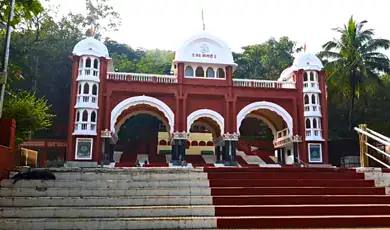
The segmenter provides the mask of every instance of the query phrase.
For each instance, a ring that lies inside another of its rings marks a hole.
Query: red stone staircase
[[[52,169],[57,176],[57,181],[20,181],[13,185],[11,180],[1,180],[0,195],[0,228],[9,229],[162,229],[284,229],[349,228],[390,227],[390,195],[390,191],[385,187],[390,185],[390,174],[381,170],[366,169],[364,173],[353,169],[329,168],[279,168],[257,167],[212,167],[194,169],[188,168],[141,168],[91,169],[69,168]]]
[[[386,195],[386,189],[377,187],[374,180],[365,180],[365,173],[357,173],[355,169],[325,168],[207,168],[203,170],[208,173],[209,182],[214,205],[218,228],[305,228],[311,229],[329,227],[335,228],[346,227],[390,227],[390,196]]]

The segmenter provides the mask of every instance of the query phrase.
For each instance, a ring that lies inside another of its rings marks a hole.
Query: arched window
[[[207,67],[206,77],[209,78],[214,78],[215,77],[215,73],[213,68],[209,67],[208,69]]]
[[[312,98],[312,104],[316,104],[316,97],[313,93]]]
[[[304,72],[303,77],[304,75],[304,80],[305,82],[308,81],[308,76],[307,72]]]
[[[84,122],[88,121],[88,114],[87,110],[84,110],[83,113],[82,117],[82,121]]]
[[[199,146],[206,146],[206,142],[204,141],[200,141],[199,144]]]
[[[89,85],[90,84],[86,83],[85,82],[84,87],[83,93],[85,94],[89,94]]]
[[[91,114],[91,122],[96,122],[96,113],[94,110]]]
[[[311,124],[310,119],[307,118],[306,121],[306,128],[309,129],[311,128]]]
[[[317,119],[313,119],[313,128],[316,129],[317,127]]]
[[[317,120],[317,125],[320,130],[321,128],[321,122],[320,118],[316,118]]]
[[[86,68],[90,68],[91,66],[91,59],[88,57],[86,60],[86,65],[85,66]]]
[[[309,104],[309,96],[306,94],[305,93],[304,99],[305,105],[308,104]]]
[[[310,81],[314,81],[314,73],[312,72],[310,72]]]
[[[194,76],[194,72],[192,67],[191,66],[187,66],[185,70],[185,76],[193,77]]]
[[[79,69],[83,68],[84,66],[83,67],[84,62],[83,64],[83,58],[81,58],[79,64]]]
[[[77,122],[80,121],[80,112],[78,111],[77,110],[76,119]]]
[[[164,140],[160,140],[159,145],[167,145],[167,142]]]
[[[99,59],[95,59],[94,62],[94,68],[97,69],[98,69],[98,63],[99,65],[98,60]]]
[[[78,94],[81,94],[82,88],[82,86],[79,82],[78,90]]]
[[[92,88],[92,95],[97,95],[97,86],[95,83]]]
[[[213,146],[215,144],[211,141],[208,141],[207,144],[207,146]]]
[[[218,68],[217,73],[217,77],[220,78],[225,78],[225,73],[223,69],[222,68]]]
[[[196,141],[192,141],[191,144],[191,146],[198,146],[198,142]]]
[[[196,77],[204,77],[204,71],[202,67],[198,66],[196,69],[195,74]]]

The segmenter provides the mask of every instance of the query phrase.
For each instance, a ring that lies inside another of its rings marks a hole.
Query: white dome
[[[174,63],[181,62],[216,64],[237,66],[234,62],[232,53],[230,49],[227,44],[218,38],[211,35],[205,32],[203,32],[193,36],[189,39],[176,51],[175,56]]]
[[[318,71],[323,69],[323,65],[321,61],[318,57],[313,54],[309,53],[300,53],[295,58],[292,66],[294,70],[304,69],[305,70],[316,70]]]
[[[293,67],[289,67],[285,69],[281,74],[278,80],[279,80],[283,81],[289,79],[287,78],[291,77],[294,71],[294,68]]]
[[[84,39],[77,43],[73,50],[73,55],[77,55],[80,56],[85,55],[89,55],[99,57],[104,57],[108,58],[109,57],[109,53],[107,47],[102,42],[91,37],[87,37],[89,38]]]

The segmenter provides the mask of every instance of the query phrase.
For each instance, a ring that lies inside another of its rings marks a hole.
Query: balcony
[[[74,132],[73,135],[91,135],[95,136],[97,135],[96,128],[96,123],[94,122],[75,122]]]
[[[139,82],[161,83],[165,84],[177,84],[177,76],[171,75],[158,75],[152,74],[132,73],[110,72],[107,75],[107,79],[116,81]],[[285,81],[256,80],[248,79],[233,79],[233,86],[238,87],[262,88],[286,89],[295,89],[295,82]],[[204,80],[209,80],[207,78],[198,78]],[[210,78],[210,80],[215,80],[215,78]],[[220,81],[222,79],[217,79]]]
[[[321,93],[320,87],[319,86],[319,82],[311,81],[304,81],[303,84],[304,87],[303,90],[304,93]]]
[[[319,128],[309,128],[311,129],[306,129],[306,141],[324,141],[322,137],[322,130]]]
[[[98,69],[90,68],[83,68],[78,70],[78,76],[77,81],[90,81],[99,82],[99,71]]]
[[[319,117],[323,116],[321,114],[321,106],[317,104],[306,104],[304,107],[304,116],[307,117]]]
[[[75,108],[91,108],[98,109],[97,99],[97,95],[85,94],[78,94],[77,97]]]

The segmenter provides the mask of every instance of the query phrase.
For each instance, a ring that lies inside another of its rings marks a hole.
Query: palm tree
[[[330,41],[323,45],[323,51],[318,54],[326,62],[325,69],[327,70],[328,80],[334,86],[343,92],[349,101],[348,122],[349,131],[352,131],[353,122],[352,118],[356,99],[359,98],[360,92],[364,91],[367,86],[373,83],[381,85],[380,73],[390,73],[390,63],[388,57],[379,51],[381,48],[387,50],[390,46],[390,41],[386,39],[373,39],[374,31],[371,29],[362,29],[368,21],[362,21],[357,24],[352,15],[347,24],[340,28],[332,29],[340,34],[340,38]]]

